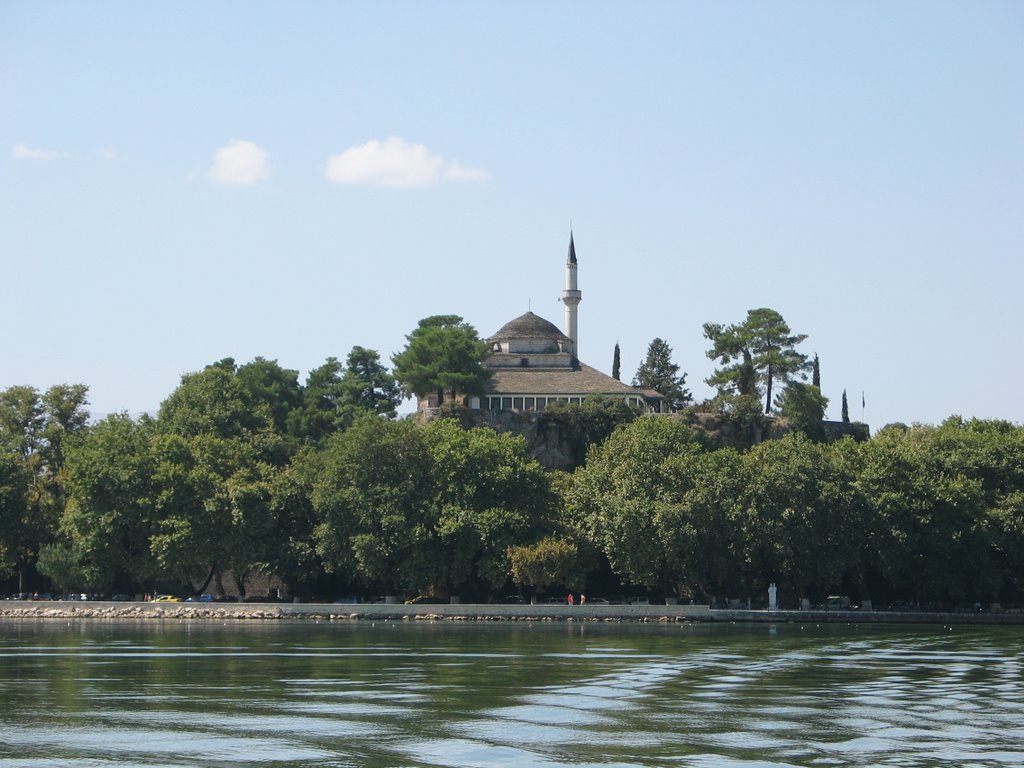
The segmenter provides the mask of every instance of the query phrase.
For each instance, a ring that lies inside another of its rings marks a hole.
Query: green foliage
[[[362,419],[345,432],[331,438],[322,454],[309,457],[314,462],[313,507],[321,522],[316,531],[318,549],[327,568],[367,584],[381,584],[395,590],[445,592],[478,578],[494,586],[504,582],[508,575],[507,547],[531,536],[552,503],[547,478],[536,463],[527,457],[522,439],[484,429],[465,430],[448,421],[435,421],[424,427],[415,423]]]
[[[614,572],[630,583],[656,587],[679,581],[678,574],[669,572],[669,563],[678,561],[677,554],[666,547],[671,538],[663,523],[673,517],[671,506],[679,500],[671,493],[680,455],[695,455],[702,450],[700,439],[692,429],[677,421],[655,416],[644,416],[618,430],[600,446],[592,450],[586,466],[578,471],[569,501],[581,529],[598,550],[604,552]]]
[[[589,562],[577,543],[571,540],[547,535],[534,544],[510,546],[508,550],[508,557],[512,579],[516,584],[530,588],[534,593],[556,586],[571,589],[581,589],[585,582],[585,576],[589,567]]]
[[[254,403],[246,386],[237,377],[233,360],[229,358],[209,366],[201,372],[184,374],[178,387],[161,405],[158,422],[162,430],[190,438],[203,433],[226,439],[239,438],[255,442],[256,436],[271,429],[273,417],[268,403]]]
[[[671,362],[672,350],[668,343],[656,337],[650,344],[644,361],[639,367],[632,383],[634,387],[655,390],[666,398],[666,404],[671,412],[676,412],[692,401],[692,395],[685,386],[686,373],[679,375],[679,366]]]
[[[390,418],[395,418],[397,406],[401,403],[400,389],[395,379],[380,361],[379,352],[358,346],[354,346],[348,356],[346,362],[346,369],[341,381],[341,395],[340,399],[342,418],[346,426],[366,412]]]
[[[839,461],[833,461],[833,453],[826,447],[813,443],[800,434],[791,434],[782,439],[763,442],[743,456],[746,481],[738,501],[742,560],[749,569],[744,575],[751,588],[761,580],[777,581],[798,594],[804,595],[816,590],[820,593],[860,572],[860,540],[865,518],[861,497],[852,485],[858,460],[848,456],[852,442],[845,443],[845,452],[835,451]]]
[[[406,348],[400,353],[393,356],[394,375],[406,394],[422,398],[436,391],[439,405],[444,401],[446,391],[453,398],[461,394],[480,394],[489,375],[483,365],[488,349],[473,327],[457,315],[441,315],[424,318],[407,338]]]
[[[747,450],[763,440],[768,425],[758,397],[753,395],[721,394],[712,401],[712,411],[724,424],[726,435],[720,441],[721,447],[732,447],[739,450]]]
[[[780,314],[770,308],[750,309],[744,322],[728,326],[712,323],[704,323],[704,336],[712,342],[712,348],[707,352],[708,358],[721,360],[721,367],[705,381],[723,393],[734,393],[746,396],[757,394],[763,390],[765,394],[764,413],[770,413],[774,381],[788,382],[795,376],[804,377],[803,373],[809,365],[806,356],[797,352],[794,347],[806,339],[807,335],[794,335]]]
[[[297,447],[297,442],[288,433],[289,425],[295,422],[294,414],[301,405],[302,393],[297,384],[297,372],[280,368],[276,362],[259,358],[238,368],[232,358],[226,358],[197,373],[184,374],[176,390],[162,403],[157,421],[161,431],[189,439],[201,436],[210,436],[228,440],[239,440],[254,448],[261,459],[277,466],[284,465]]]
[[[125,415],[111,415],[67,443],[68,502],[59,520],[58,540],[40,554],[40,570],[64,588],[105,590],[115,585],[126,588],[148,582],[155,575],[155,564],[150,551],[150,539],[155,523],[155,509],[161,492],[154,482],[155,463],[151,451],[154,430],[151,420],[136,422]]]
[[[425,427],[425,434],[431,462],[432,503],[436,516],[436,526],[448,570],[444,577],[446,584],[456,587],[472,578],[479,578],[494,588],[504,583],[509,573],[507,555],[508,547],[533,537],[548,514],[553,502],[548,478],[536,462],[528,457],[523,438],[506,433],[497,433],[488,428],[464,429],[450,421],[433,421]]]
[[[620,349],[618,342],[616,342],[613,355],[612,376],[616,381],[620,380],[620,370],[621,366]]]
[[[550,404],[541,417],[541,424],[553,424],[558,426],[568,443],[571,451],[574,466],[581,466],[585,461],[589,448],[602,444],[619,426],[630,423],[639,415],[637,411],[626,404],[623,399],[589,396],[580,404],[559,402]]]
[[[800,382],[792,382],[785,390],[776,397],[776,406],[780,413],[789,423],[792,429],[817,442],[825,442],[825,431],[823,421],[828,399],[823,396],[818,387]]]
[[[844,423],[850,423],[848,402],[846,389],[844,389],[842,393],[841,410],[841,421]]]
[[[53,541],[58,518],[65,504],[64,481],[64,445],[66,440],[83,429],[88,417],[85,407],[88,389],[83,385],[55,385],[41,395],[32,387],[16,386],[0,392],[0,452],[8,452],[17,457],[18,471],[23,480],[23,503],[17,504],[22,514],[16,522],[11,512],[3,525],[5,541],[0,546],[5,552],[3,558],[18,565],[20,587],[36,564],[40,549]]]
[[[12,451],[0,449],[0,578],[4,578],[18,562],[22,545],[21,534],[22,524],[26,511],[26,488],[28,484],[24,463],[20,460],[20,456]]]

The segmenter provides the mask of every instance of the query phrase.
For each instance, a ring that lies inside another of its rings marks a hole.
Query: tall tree
[[[0,392],[0,450],[9,450],[18,457],[25,482],[25,501],[16,539],[19,591],[24,591],[27,579],[37,560],[40,547],[53,540],[64,504],[63,477],[65,438],[84,429],[89,414],[85,409],[88,388],[84,385],[54,385],[42,395],[31,386],[16,386]]]
[[[845,388],[842,393],[841,410],[841,419],[843,423],[850,423],[848,402],[847,397],[847,393]]]
[[[812,385],[816,387],[820,390],[821,386],[819,356],[815,352],[812,363]]]
[[[110,416],[68,442],[66,453],[68,502],[61,514],[57,542],[41,548],[38,568],[62,587],[105,591],[112,588],[126,592],[150,586],[155,564],[150,552],[150,538],[154,529],[154,506],[161,493],[154,481],[155,464],[150,448],[153,437],[153,422],[146,417],[139,423],[123,414]]]
[[[481,394],[489,373],[482,363],[487,355],[487,346],[479,337],[475,328],[457,315],[438,315],[424,318],[407,337],[406,349],[392,357],[395,377],[407,394],[421,398],[436,391],[439,405],[444,401],[446,392],[452,399],[461,394]]]
[[[712,323],[704,323],[704,336],[712,342],[712,348],[707,352],[708,358],[720,360],[722,365],[706,382],[724,392],[733,391],[741,395],[751,395],[765,391],[765,413],[770,413],[775,382],[785,383],[796,377],[803,379],[809,364],[806,356],[796,351],[794,347],[808,337],[803,334],[794,335],[782,316],[776,311],[768,308],[750,309],[744,322],[728,326]]]
[[[341,378],[342,364],[333,356],[327,358],[324,364],[310,371],[303,389],[303,405],[293,413],[290,431],[306,440],[317,443],[327,436],[344,428],[341,412],[342,389]]]
[[[283,434],[287,432],[290,413],[300,405],[302,400],[302,392],[298,380],[298,371],[282,368],[276,360],[268,360],[257,356],[254,360],[239,367],[236,374],[237,379],[247,392],[251,403],[265,405],[269,410],[271,420],[276,432]]]
[[[793,382],[776,397],[775,405],[782,416],[786,418],[794,430],[802,433],[815,442],[823,442],[825,438],[823,419],[828,400],[821,393],[819,387],[801,382]]]
[[[347,358],[345,372],[341,380],[341,405],[346,417],[346,425],[351,424],[361,413],[371,413],[392,418],[396,415],[396,410],[401,401],[400,389],[394,377],[381,362],[379,352],[354,345]]]
[[[613,355],[612,376],[615,380],[620,380],[620,347],[618,342],[616,342]]]
[[[25,515],[27,479],[23,462],[14,452],[0,448],[0,580],[5,579],[10,571],[17,565],[20,558],[22,541],[22,522]]]
[[[636,387],[655,390],[664,396],[670,411],[675,412],[692,401],[691,393],[685,387],[686,374],[679,374],[679,366],[671,362],[672,349],[667,342],[659,338],[654,338],[650,344],[644,361],[638,369],[632,383]]]

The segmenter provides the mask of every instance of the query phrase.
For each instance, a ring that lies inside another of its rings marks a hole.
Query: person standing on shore
[[[567,596],[566,601],[569,606],[570,606],[574,605],[574,598],[572,593],[570,592]]]

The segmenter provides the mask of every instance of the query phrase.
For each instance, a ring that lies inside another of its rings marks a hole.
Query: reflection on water
[[[934,627],[780,626],[471,625],[447,623],[260,624],[256,625],[0,621],[0,768],[22,768],[58,765],[85,768],[272,765],[277,766],[678,766],[748,768],[767,766],[1024,766],[1024,646],[1019,628]]]

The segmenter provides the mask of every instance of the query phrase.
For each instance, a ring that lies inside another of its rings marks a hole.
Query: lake
[[[0,768],[122,768],[126,766],[272,766],[279,768],[326,766],[676,766],[754,768],[773,766],[1024,766],[1024,631],[1015,627],[832,625],[653,625],[588,623],[330,622],[137,622],[0,620]]]

